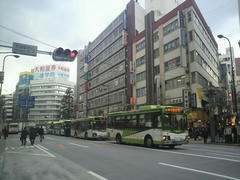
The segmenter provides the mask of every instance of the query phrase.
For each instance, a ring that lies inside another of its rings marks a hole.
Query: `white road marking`
[[[54,140],[56,139],[49,137],[44,137],[45,139]]]
[[[240,156],[229,155],[216,153],[208,153],[211,154],[222,156],[231,157],[236,158],[240,158]]]
[[[231,159],[227,158],[218,157],[214,156],[209,156],[197,154],[187,153],[177,152],[173,151],[159,150],[153,149],[149,149],[149,150],[162,152],[176,154],[184,155],[189,156],[202,157],[211,159],[215,159],[228,161],[240,163],[240,160]]]
[[[47,151],[49,150],[43,146],[39,144],[38,145],[38,146],[46,150]]]
[[[6,153],[17,154],[27,155],[31,155],[40,156],[49,157],[49,155],[47,154],[38,154],[23,152],[9,151]]]
[[[8,147],[5,147],[5,151],[9,150],[8,149]]]
[[[109,180],[107,179],[106,178],[99,175],[91,171],[88,171],[88,173],[96,177],[101,180]]]
[[[73,143],[69,143],[69,144],[81,147],[86,148],[88,148],[88,146],[77,144]]]
[[[45,150],[37,145],[34,146],[46,153],[51,157],[56,157],[56,156]]]
[[[240,179],[233,177],[223,175],[210,172],[206,171],[199,170],[185,167],[173,165],[171,164],[163,163],[159,162],[158,164],[170,167],[172,167],[185,170],[196,172],[210,175],[219,177],[233,180],[240,180]]]
[[[224,151],[210,150],[195,148],[197,149],[193,148],[187,148],[187,150],[194,150],[201,151],[210,152],[217,153],[215,152],[222,153],[232,155],[236,155],[240,156],[240,153],[236,153],[226,152],[226,150]]]
[[[12,150],[15,150],[15,147],[11,147]]]

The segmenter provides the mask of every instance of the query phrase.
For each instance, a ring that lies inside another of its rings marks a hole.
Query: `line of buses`
[[[141,144],[147,147],[152,147],[153,145],[166,146],[173,148],[176,146],[188,143],[187,118],[186,110],[182,107],[169,106],[151,105],[143,106],[136,110],[132,111],[124,111],[108,113],[106,117],[102,116],[92,116],[75,120],[66,120],[51,122],[47,122],[44,124],[47,128],[49,134],[70,136],[82,138],[87,139],[112,139],[116,140],[116,143],[120,143]]]

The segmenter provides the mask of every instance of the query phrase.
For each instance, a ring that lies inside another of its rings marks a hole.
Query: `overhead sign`
[[[35,106],[35,96],[19,96],[18,101],[19,108],[34,108]]]
[[[25,55],[33,56],[37,56],[37,46],[35,46],[24,44],[13,42],[12,51],[14,53]]]

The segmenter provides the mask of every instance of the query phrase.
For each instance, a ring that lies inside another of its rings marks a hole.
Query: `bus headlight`
[[[163,136],[162,139],[164,141],[168,138],[165,136]]]

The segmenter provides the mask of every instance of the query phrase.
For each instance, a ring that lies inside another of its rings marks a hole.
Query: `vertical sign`
[[[189,90],[187,89],[183,89],[183,100],[184,106],[185,108],[189,108]]]
[[[197,106],[198,108],[202,108],[202,101],[201,88],[196,88],[197,94],[197,98],[198,96],[197,101]]]

